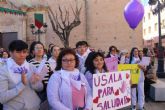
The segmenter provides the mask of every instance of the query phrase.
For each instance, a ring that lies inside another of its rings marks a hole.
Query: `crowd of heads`
[[[66,54],[73,55],[74,57],[72,60],[74,59],[76,61],[75,66],[76,67],[78,67],[79,62],[76,54],[83,55],[86,53],[88,53],[89,54],[85,63],[86,71],[90,71],[93,73],[92,69],[93,70],[95,69],[96,63],[97,60],[104,60],[105,57],[109,57],[114,56],[116,55],[120,60],[122,56],[129,58],[129,62],[126,63],[131,63],[131,61],[134,56],[139,56],[141,59],[143,55],[144,56],[154,56],[154,52],[147,48],[144,48],[140,50],[136,47],[133,47],[129,53],[127,50],[125,50],[121,51],[117,49],[117,47],[113,45],[109,47],[109,49],[107,55],[105,55],[105,51],[103,51],[100,49],[98,49],[98,51],[93,50],[95,49],[90,49],[90,48],[89,44],[85,41],[78,41],[75,46],[77,48],[71,49],[72,48],[66,49],[60,48],[60,47],[52,43],[50,44],[49,45],[47,50],[44,45],[39,41],[35,41],[31,43],[29,50],[28,49],[28,45],[24,42],[20,40],[16,40],[11,43],[8,48],[8,52],[6,49],[2,48],[0,50],[0,57],[2,58],[6,58],[10,57],[10,55],[15,55],[14,52],[20,51],[24,52],[26,57],[27,61],[31,60],[33,58],[38,57],[42,57],[46,56],[47,60],[48,59],[51,57],[53,57],[57,59],[57,66],[56,70],[58,70],[61,68],[62,64],[62,62],[66,62],[63,60],[63,56],[64,58]],[[103,65],[105,70],[107,70],[105,64],[105,62]],[[65,61],[71,62],[70,60],[68,61],[69,60]],[[9,53],[10,51],[10,54]]]
[[[87,84],[85,85],[89,86],[87,92],[91,92],[90,87],[93,91],[92,87],[93,83],[92,79],[93,75],[94,74],[108,72],[108,70],[105,62],[105,58],[116,57],[115,59],[118,58],[118,63],[125,64],[138,64],[134,61],[136,60],[140,61],[143,57],[144,56],[154,57],[154,56],[153,52],[149,49],[148,48],[138,49],[137,47],[133,47],[130,52],[126,50],[121,50],[121,51],[115,46],[114,45],[110,46],[107,55],[105,55],[105,52],[100,49],[96,52],[95,50],[90,48],[89,44],[85,41],[78,41],[75,46],[75,48],[60,48],[60,47],[56,45],[51,43],[48,47],[48,49],[45,49],[45,47],[43,43],[39,41],[35,41],[31,43],[30,48],[28,48],[28,44],[21,40],[15,40],[10,43],[8,47],[8,51],[2,48],[0,49],[0,53],[1,57],[0,61],[5,61],[1,59],[6,59],[11,56],[10,61],[11,57],[15,62],[16,64],[20,66],[26,62],[26,59],[29,63],[27,64],[33,64],[33,66],[35,66],[38,73],[40,67],[42,67],[42,64],[48,68],[43,79],[42,78],[43,88],[44,88],[41,92],[45,93],[44,94],[41,98],[39,94],[39,97],[43,102],[48,98],[49,104],[51,103],[50,99],[55,100],[51,98],[52,89],[54,89],[54,85],[55,83],[54,82],[52,87],[51,82],[52,81],[57,81],[58,84],[59,82],[55,79],[57,78],[56,73],[58,74],[59,71],[64,73],[65,75],[64,80],[67,76],[67,73],[71,73],[72,74],[68,77],[68,81],[69,79],[73,85],[75,85],[79,84],[79,80],[84,80]],[[38,79],[37,75],[33,73],[32,77]],[[83,76],[84,74],[84,79],[79,78],[81,77],[80,72]],[[22,77],[22,81],[24,84],[23,76],[22,74],[21,79]],[[62,92],[63,93],[67,91],[65,88]],[[80,88],[79,93],[83,92],[83,88],[82,91]],[[143,69],[142,65],[140,69],[144,70],[144,67]],[[78,70],[78,75],[74,72],[77,72]],[[57,92],[55,89],[53,93]],[[60,93],[59,94],[60,89],[57,94],[59,95]],[[91,97],[89,96],[82,96],[85,97]],[[82,102],[84,99],[86,98],[82,98]],[[51,78],[52,75],[56,75],[52,77]],[[47,97],[47,95],[50,96],[51,97]],[[51,106],[56,106],[52,104]],[[47,90],[47,86],[48,84],[48,88]],[[63,77],[62,74],[61,77]],[[54,64],[51,63],[53,62]],[[60,82],[62,85],[61,81]]]

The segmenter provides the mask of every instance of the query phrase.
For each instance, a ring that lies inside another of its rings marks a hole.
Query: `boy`
[[[81,71],[80,72],[84,74],[86,69],[84,65],[85,65],[85,62],[87,57],[90,52],[88,49],[88,43],[85,41],[81,41],[77,42],[76,46],[76,50],[78,58],[79,58],[79,68],[77,68]]]
[[[28,53],[28,46],[24,41],[18,40],[13,40],[9,45],[9,51],[11,56],[4,65],[0,67],[0,103],[4,104],[3,105],[3,110],[39,110],[40,99],[31,87],[30,84],[30,78],[32,78],[31,75],[29,63],[25,62],[27,61],[25,60]]]

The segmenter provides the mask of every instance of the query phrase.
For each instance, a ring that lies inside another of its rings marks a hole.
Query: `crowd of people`
[[[130,52],[126,51],[120,51],[114,46],[109,46],[109,51],[107,55],[101,50],[96,51],[91,49],[86,41],[78,41],[76,44],[74,49],[70,48],[61,48],[54,44],[50,44],[47,51],[42,43],[38,41],[34,41],[29,47],[24,41],[20,40],[13,40],[9,45],[7,50],[2,48],[0,50],[0,56],[1,54],[0,63],[0,102],[3,106],[3,110],[68,110],[91,110],[92,108],[93,74],[96,74],[108,72],[104,59],[111,57],[118,57],[118,64],[138,64],[140,71],[140,76],[139,81],[137,85],[131,85],[131,100],[132,104],[131,109],[136,110],[138,101],[138,107],[140,110],[144,110],[145,96],[148,96],[149,92],[149,87],[150,83],[154,83],[150,80],[153,79],[155,70],[154,67],[154,56],[149,49],[145,48],[141,50],[136,47],[133,47]],[[139,63],[143,56],[151,57],[151,61],[149,66],[140,65]]]

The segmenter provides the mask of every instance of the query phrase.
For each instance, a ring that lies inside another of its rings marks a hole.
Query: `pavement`
[[[145,109],[143,110],[165,110],[165,100],[164,102],[160,102],[152,100],[150,97],[147,97],[148,101],[147,99],[147,103],[146,101],[144,107]],[[119,110],[131,110],[131,106],[127,107]],[[155,61],[155,66],[157,69],[157,59],[155,59],[156,63]],[[161,78],[160,80],[165,82],[165,78]],[[164,67],[165,69],[165,65],[164,63]],[[161,95],[165,95],[165,93],[163,94]],[[164,61],[165,61],[165,60],[164,59]],[[138,109],[137,108],[137,110],[138,110]]]
[[[149,98],[148,102],[145,102],[144,109],[145,110],[165,110],[165,102],[156,102]],[[127,107],[119,110],[131,110],[131,106]],[[137,108],[137,110],[138,110],[138,109]]]

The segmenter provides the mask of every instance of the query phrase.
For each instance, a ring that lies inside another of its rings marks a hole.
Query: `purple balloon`
[[[144,8],[142,4],[137,0],[131,0],[125,7],[124,12],[124,16],[128,24],[129,24],[130,28],[135,29],[138,25],[142,19],[144,15]]]

